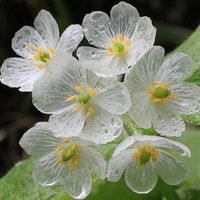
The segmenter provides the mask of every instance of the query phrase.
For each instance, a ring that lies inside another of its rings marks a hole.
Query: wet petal
[[[165,60],[159,69],[159,70],[156,77],[157,77],[156,80],[161,82],[164,81],[173,82],[183,78],[190,72],[191,68],[191,59],[189,56],[182,53],[176,53],[167,58]]]
[[[178,112],[186,114],[191,114],[199,111],[200,109],[200,96],[199,98],[200,91],[200,87],[192,83],[179,83],[171,86],[172,91],[173,91],[176,98],[173,102],[173,106],[178,110]]]
[[[110,40],[113,35],[111,30],[109,30],[110,23],[110,19],[106,13],[100,11],[96,11],[89,14],[86,14],[83,20],[82,26],[83,26],[85,32],[85,36],[89,43],[95,46],[102,48],[107,48],[109,44]]]
[[[120,118],[119,117],[109,113],[99,107],[95,106],[94,111],[94,112],[91,116],[90,115],[86,121],[86,126],[85,124],[84,132],[81,133],[81,136],[88,139],[93,141],[97,143],[104,144],[113,140],[118,137],[121,133],[122,127],[123,129],[123,124]]]
[[[125,85],[124,83],[120,83],[116,81],[113,80],[113,82],[111,82],[107,85],[104,85],[104,89],[103,86],[100,93],[94,98],[94,103],[109,112],[116,115],[120,115],[126,112],[127,112],[131,105],[131,102],[128,90],[127,90]]]
[[[111,19],[112,23],[113,31],[115,31],[115,34],[123,34],[125,37],[129,38],[132,36],[135,29],[135,27],[139,18],[139,14],[136,8],[129,4],[124,2],[120,2],[112,7],[110,15],[111,15]]]
[[[46,46],[43,40],[37,31],[33,28],[29,26],[25,26],[16,32],[14,37],[12,40],[12,49],[19,55],[25,58],[29,58],[30,59],[34,56],[35,52],[35,47],[40,47],[38,48],[46,49]]]
[[[174,158],[168,154],[164,152],[160,152],[159,150],[159,156],[157,162],[156,160],[156,164],[158,171],[159,175],[167,184],[172,185],[176,185],[180,183],[186,176],[186,170],[183,164],[184,163],[182,163],[178,161]]]
[[[44,41],[47,47],[51,48],[55,48],[57,46],[59,38],[59,31],[58,26],[55,20],[51,14],[47,11],[45,10],[41,10],[36,17],[34,21],[34,25],[37,31],[40,35]]]
[[[60,176],[61,173],[63,169],[63,165],[58,163],[57,159],[58,159],[57,157],[52,154],[47,154],[47,155],[43,157],[37,161],[36,162],[34,166],[33,173],[33,177],[35,180],[35,181],[44,186],[49,186],[53,185],[59,180]]]
[[[59,145],[60,141],[60,139],[56,138],[53,134],[49,129],[49,124],[44,122],[43,123],[39,123],[34,126],[34,127],[30,129],[24,134],[19,143],[22,148],[30,155],[38,156],[45,155],[55,150],[58,145]]]
[[[146,89],[150,87],[151,83],[154,79],[156,75],[158,69],[161,63],[164,56],[164,49],[158,46],[154,46],[151,50],[147,52],[143,58],[133,67],[127,75],[125,79],[125,83],[130,94],[132,105],[128,112],[131,118],[140,126],[144,128],[150,128],[152,124],[152,120],[156,117],[156,113],[153,109],[151,104],[149,100],[149,96],[146,91]]]
[[[177,136],[175,137],[181,136],[183,132],[185,129],[185,124],[183,120],[179,117],[177,116],[167,119],[168,118],[163,118],[163,116],[158,116],[157,119],[156,118],[154,122],[153,120],[153,126],[156,131],[161,135],[168,136],[168,137],[173,136]]]
[[[70,25],[69,27],[65,29],[65,30],[61,36],[59,43],[57,47],[57,49],[64,51],[66,53],[70,53],[70,54],[75,51],[79,44],[83,38],[83,30],[81,26],[79,25]]]
[[[139,166],[134,163],[129,164],[129,165],[126,171],[125,176],[126,183],[130,189],[137,193],[147,193],[151,191],[155,186],[157,182],[157,179],[158,175],[155,167],[151,160],[145,164]]]
[[[38,81],[34,88],[33,93],[33,103],[36,107],[38,109],[42,112],[45,113],[52,113],[59,112],[64,109],[73,104],[75,103],[67,100],[68,97],[78,94],[78,92],[73,88],[76,86],[81,84],[82,82],[82,76],[81,71],[79,67],[75,66],[78,65],[76,60],[70,56],[62,57],[58,56],[60,57],[54,57],[53,61],[51,63],[50,70],[48,70],[44,77]]]
[[[110,181],[115,182],[119,180],[122,175],[124,171],[127,167],[128,165],[132,160],[133,153],[133,149],[127,149],[129,150],[125,150],[116,155],[117,156],[112,157],[108,164],[108,173],[107,171],[108,181]]]
[[[107,163],[103,157],[96,149],[86,146],[79,146],[79,148],[82,160],[83,160],[84,164],[91,168],[99,178],[104,179],[106,176],[106,171]]]
[[[73,170],[67,172],[69,173],[63,173],[62,176],[62,184],[67,192],[71,196],[75,199],[83,199],[87,196],[88,196],[91,190],[92,186],[92,181],[91,176],[88,169],[85,167],[80,166]]]
[[[92,47],[79,47],[77,51],[77,54],[81,62],[83,63],[84,67],[89,69],[93,71],[102,75],[111,76],[113,76],[125,73],[126,71],[127,73],[128,67],[126,61],[123,57],[121,58],[116,58],[109,55],[107,50],[94,48]]]
[[[1,82],[4,84],[9,86],[10,87],[20,87],[20,91],[32,91],[34,85],[37,80],[43,75],[44,71],[45,70],[40,70],[35,67],[37,66],[35,66],[28,61],[22,58],[9,58],[5,60],[1,67]]]
[[[59,137],[64,137],[75,136],[80,133],[84,126],[85,122],[85,113],[83,109],[77,112],[73,112],[73,108],[71,106],[61,113],[52,115],[51,114],[49,121],[51,129],[54,130],[56,136]]]

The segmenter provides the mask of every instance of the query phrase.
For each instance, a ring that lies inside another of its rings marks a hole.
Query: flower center
[[[149,94],[149,100],[153,103],[157,105],[161,105],[165,104],[168,100],[174,98],[173,91],[171,91],[168,87],[168,83],[166,82],[161,82],[155,81],[150,85],[153,86],[149,88],[145,91]]]
[[[46,67],[47,63],[51,60],[51,57],[55,54],[55,50],[53,48],[49,48],[45,50],[42,48],[36,46],[32,44],[30,44],[29,43],[28,48],[34,51],[34,55],[32,59],[32,63],[36,65],[39,68],[37,69],[42,69]]]
[[[81,110],[81,109],[84,105],[86,106],[86,110],[85,117],[88,118],[90,116],[94,113],[94,109],[93,106],[89,103],[91,99],[91,98],[97,94],[96,90],[95,90],[91,87],[85,87],[82,85],[78,85],[77,87],[76,85],[74,89],[80,93],[77,95],[72,95],[67,98],[67,101],[76,101],[76,107],[71,111],[73,112],[77,112]]]
[[[54,152],[54,154],[57,158],[58,155],[58,163],[60,164],[64,164],[69,161],[71,161],[70,166],[70,167],[72,170],[76,169],[76,168],[78,165],[80,158],[80,156],[78,154],[77,145],[75,144],[70,144],[68,140],[64,140],[63,142],[59,144]]]
[[[44,63],[47,63],[50,59],[50,54],[46,51],[41,52],[39,53],[40,61]]]
[[[127,38],[126,38],[121,34],[119,34],[116,38],[112,38],[111,40],[111,44],[109,48],[108,49],[108,54],[115,57],[117,56],[121,56],[127,54],[128,52],[129,47],[131,43],[131,40]]]
[[[91,96],[87,93],[83,93],[78,95],[77,101],[82,104],[82,103],[85,104],[90,100]]]
[[[142,165],[148,162],[150,161],[148,160],[156,161],[158,157],[158,150],[154,147],[153,147],[146,145],[147,146],[139,147],[137,148],[134,154],[133,159],[138,162],[138,164]]]

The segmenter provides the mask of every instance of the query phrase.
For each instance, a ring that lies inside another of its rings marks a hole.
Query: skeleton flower
[[[85,31],[85,35],[89,43],[97,47],[98,48],[90,47],[79,47],[77,54],[80,59],[84,63],[86,67],[91,69],[101,74],[110,76],[117,75],[127,72],[128,68],[132,65],[136,64],[139,59],[152,47],[154,42],[156,31],[155,27],[152,25],[151,20],[147,17],[140,17],[136,8],[124,2],[120,2],[111,9],[110,18],[106,13],[98,11],[88,14],[84,17],[82,25]],[[86,63],[83,61],[87,60]]]
[[[182,163],[178,161],[165,151],[167,149],[174,150],[178,152],[183,156],[188,156],[189,158],[191,154],[189,149],[181,143],[175,142],[161,137],[155,136],[149,136],[136,135],[129,137],[118,146],[114,152],[112,157],[108,165],[108,181],[118,181],[125,170],[125,179],[128,187],[135,192],[140,193],[147,193],[151,191],[155,186],[157,181],[158,175],[169,185],[176,185],[180,183],[185,177],[186,171]]]
[[[2,83],[11,87],[20,87],[19,91],[32,91],[34,83],[44,74],[51,59],[59,50],[70,54],[76,49],[79,43],[83,37],[83,31],[81,25],[72,25],[67,28],[64,32],[59,41],[59,33],[58,26],[55,20],[49,12],[41,10],[35,19],[34,22],[35,29],[29,26],[24,26],[18,31],[16,33],[12,41],[12,48],[20,57],[9,58],[4,61],[1,68],[1,81]]]
[[[198,111],[200,106],[200,88],[194,84],[185,82],[183,82],[183,78],[188,74],[191,69],[191,61],[189,57],[181,53],[176,53],[170,56],[163,61],[164,53],[164,49],[160,47],[154,47],[149,51],[148,51],[142,59],[138,62],[134,68],[132,68],[126,78],[125,83],[130,93],[132,105],[128,112],[131,118],[140,126],[144,128],[149,128],[152,126],[160,134],[168,136],[180,136],[185,129],[185,125],[179,114],[190,114]]]
[[[112,78],[105,78],[98,76],[90,70],[86,69],[81,66],[81,63],[72,57],[67,59],[67,63],[61,56],[61,58],[52,62],[53,66],[57,66],[53,73],[50,69],[41,80],[40,79],[34,88],[33,93],[33,103],[42,113],[53,114],[50,118],[51,127],[58,135],[63,134],[67,137],[71,135],[78,135],[84,127],[83,136],[86,138],[91,139],[99,143],[105,143],[114,139],[120,134],[122,127],[122,123],[119,115],[127,112],[131,104],[129,94],[124,84]]]
[[[77,137],[61,138],[56,138],[50,130],[48,123],[43,122],[38,124],[26,132],[20,141],[20,144],[25,151],[29,154],[40,158],[35,164],[33,171],[33,176],[36,181],[40,184],[44,186],[50,186],[58,183],[62,184],[65,189],[69,194],[71,196],[76,199],[83,199],[90,193],[92,185],[91,170],[96,173],[96,175],[102,179],[104,179],[106,175],[106,162],[100,153],[97,152],[93,143],[83,140]]]

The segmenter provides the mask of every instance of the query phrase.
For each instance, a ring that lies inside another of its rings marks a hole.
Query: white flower
[[[83,68],[75,58],[71,57],[65,63],[65,59],[61,58],[52,65],[57,66],[53,73],[50,69],[41,80],[40,79],[34,88],[33,93],[33,103],[42,113],[53,114],[50,118],[50,124],[53,130],[60,136],[65,136],[78,135],[84,127],[84,133],[82,133],[83,138],[87,138],[99,143],[105,143],[112,140],[118,136],[121,132],[122,126],[123,128],[122,122],[119,116],[120,115],[128,111],[131,103],[129,94],[124,84],[117,81],[111,78],[105,78],[98,76],[90,70]]]
[[[85,31],[85,35],[90,44],[95,46],[98,48],[90,47],[80,47],[77,52],[78,58],[85,63],[85,67],[89,68],[98,73],[106,75],[118,75],[127,72],[128,68],[132,65],[136,64],[139,59],[153,46],[156,32],[155,28],[148,17],[140,17],[136,8],[124,2],[120,2],[112,8],[110,13],[111,19],[106,13],[99,11],[93,12],[88,14],[84,17],[82,25]],[[86,63],[84,62],[86,59]]]
[[[169,140],[161,137],[155,136],[149,136],[136,135],[129,137],[118,146],[114,152],[112,157],[108,164],[108,181],[118,181],[125,170],[125,180],[128,187],[135,192],[140,193],[147,193],[151,191],[155,186],[157,181],[158,175],[169,185],[176,185],[180,183],[186,176],[186,172],[185,168],[182,163],[178,161],[165,151],[165,149],[174,150],[184,156],[190,157],[191,155],[190,150],[184,145],[180,143]]]
[[[198,111],[200,107],[200,88],[196,85],[191,83],[183,82],[183,78],[191,71],[191,59],[187,55],[180,53],[176,53],[168,57],[163,62],[164,54],[164,48],[155,46],[145,54],[143,58],[138,62],[134,68],[132,68],[126,78],[125,83],[130,93],[132,105],[128,113],[135,123],[144,128],[149,128],[152,126],[156,131],[162,135],[171,136],[180,136],[185,129],[185,124],[179,115],[193,113]]]
[[[59,33],[58,26],[55,20],[49,12],[43,10],[35,17],[34,23],[35,29],[29,26],[22,27],[19,31],[17,31],[12,41],[12,48],[20,57],[9,58],[4,61],[1,68],[1,81],[2,83],[11,87],[17,87],[21,91],[32,91],[33,87],[35,83],[44,73],[51,59],[59,50],[65,53],[71,54],[77,47],[83,37],[83,31],[81,25],[71,25],[64,31],[59,41]]]
[[[71,196],[76,199],[82,199],[86,197],[91,191],[92,183],[91,171],[95,172],[95,173],[99,178],[104,179],[106,175],[106,162],[100,153],[97,152],[93,143],[83,140],[77,137],[61,138],[56,138],[50,130],[48,124],[44,122],[43,123],[39,123],[34,127],[29,130],[25,133],[20,141],[20,144],[25,151],[29,154],[34,156],[39,157],[34,166],[33,172],[33,176],[36,181],[40,184],[44,186],[50,186],[58,183],[62,184],[65,189],[69,194]]]

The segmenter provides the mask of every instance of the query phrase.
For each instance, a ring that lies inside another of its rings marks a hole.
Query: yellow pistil
[[[52,48],[44,49],[36,46],[32,44],[30,44],[29,43],[28,48],[34,51],[35,53],[32,59],[32,62],[35,63],[35,62],[37,63],[36,66],[40,69],[41,69],[45,68],[47,63],[50,61],[51,57],[55,54],[55,50]]]
[[[147,163],[149,160],[156,161],[159,155],[157,148],[147,145],[146,146],[140,147],[138,147],[134,153],[133,158],[136,162],[140,165]]]
[[[110,47],[108,49],[108,54],[111,56],[115,57],[122,56],[128,53],[129,47],[131,44],[131,40],[129,38],[125,38],[124,35],[120,34],[115,38],[112,38],[111,41]]]
[[[79,94],[69,96],[66,100],[67,101],[76,101],[76,104],[75,108],[73,108],[72,112],[76,112],[80,111],[83,106],[85,105],[86,111],[85,117],[86,119],[91,116],[94,112],[94,109],[90,102],[91,98],[95,96],[97,93],[97,91],[91,87],[85,87],[82,85],[78,85],[73,88],[79,92]]]
[[[153,83],[152,81],[151,87],[147,89],[146,90],[146,91],[149,95],[149,100],[153,103],[157,105],[161,105],[165,104],[168,100],[173,99],[176,97],[173,95],[173,91],[169,89],[168,84],[168,82],[164,82],[154,81]]]

